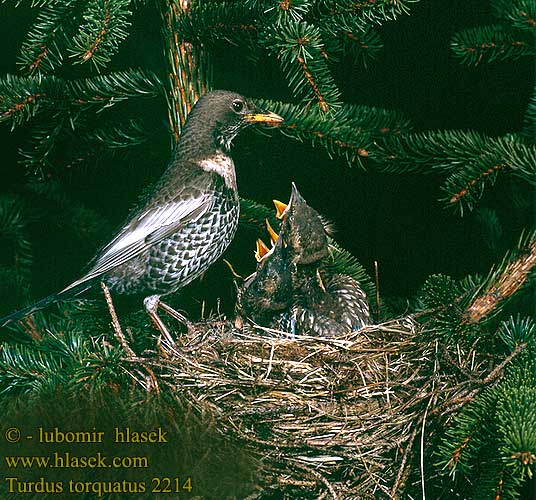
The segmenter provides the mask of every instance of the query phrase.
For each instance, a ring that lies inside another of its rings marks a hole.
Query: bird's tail
[[[41,310],[54,303],[64,299],[76,296],[88,289],[91,286],[85,283],[76,287],[52,294],[31,305],[0,318],[0,327],[3,327],[13,322],[31,315],[36,312]]]

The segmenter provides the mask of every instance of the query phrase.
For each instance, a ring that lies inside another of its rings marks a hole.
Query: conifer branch
[[[8,74],[0,79],[0,97],[0,121],[10,121],[13,128],[26,122],[37,114],[48,103],[58,100],[62,95],[63,88],[60,82],[54,78],[39,79],[35,78],[21,77]]]
[[[357,18],[363,26],[373,24],[379,25],[386,21],[391,21],[403,14],[408,14],[410,9],[409,4],[418,2],[420,0],[362,0],[358,1],[352,0],[319,0],[317,3],[317,9],[321,16],[321,24],[332,22],[338,18],[346,16],[352,16]]]
[[[486,281],[486,287],[472,302],[465,310],[465,316],[467,321],[475,323],[480,321],[488,316],[506,300],[523,287],[533,272],[533,269],[536,265],[536,237],[532,235],[527,238],[523,238],[516,253],[519,254],[514,258],[510,257],[505,258],[497,270],[493,270]]]
[[[533,0],[494,0],[492,3],[496,16],[500,19],[509,21],[514,29],[525,30],[531,32],[536,33],[536,5]]]
[[[524,121],[524,125],[522,133],[526,140],[531,144],[536,144],[536,86],[535,86],[531,97],[529,101],[525,115]]]
[[[367,67],[368,62],[376,58],[383,47],[383,43],[378,33],[372,29],[363,30],[354,28],[350,26],[343,29],[333,34],[323,32],[322,36],[326,41],[326,51],[330,56],[329,62],[332,62],[336,57],[345,58],[349,57],[354,63]]]
[[[321,111],[325,113],[340,106],[340,93],[330,73],[324,56],[325,52],[323,43],[321,39],[320,29],[304,22],[268,27],[262,34],[262,42],[271,54],[277,57],[286,76],[289,85],[294,95],[303,99],[307,103],[315,103]]]
[[[286,120],[275,127],[270,127],[270,130],[280,130],[283,134],[300,141],[310,141],[313,145],[318,144],[325,148],[329,153],[345,158],[350,162],[359,162],[368,156],[371,149],[376,147],[376,140],[385,137],[397,136],[411,130],[411,123],[401,113],[379,108],[347,104],[342,105],[339,109],[334,112],[325,114],[314,108],[307,108],[286,103],[258,99],[259,104],[283,116]]]
[[[188,15],[193,3],[189,0],[171,0],[160,5],[160,11],[164,26],[165,46],[165,51],[170,67],[168,78],[169,87],[167,92],[168,110],[168,118],[174,145],[178,140],[183,126],[192,107],[198,99],[210,89],[210,64],[206,53],[200,44],[194,44],[181,40],[175,28],[183,17]]]
[[[28,280],[30,274],[33,257],[32,245],[27,234],[27,228],[30,218],[24,200],[18,196],[3,194],[0,198],[0,225],[1,245],[4,249],[10,247],[12,255],[10,265],[20,275]]]
[[[246,198],[240,198],[240,222],[245,226],[256,231],[260,235],[265,236],[266,226],[265,222],[267,219],[274,228],[278,226],[278,222],[275,216],[274,210],[269,208],[262,204]]]
[[[138,120],[131,120],[123,125],[109,127],[97,128],[87,134],[88,140],[98,143],[112,150],[130,148],[144,143],[148,141],[151,136],[143,126],[142,122]]]
[[[498,336],[511,351],[513,351],[520,345],[527,345],[529,349],[536,353],[536,324],[532,318],[528,317],[523,317],[519,314],[515,317],[511,317],[502,323],[498,330]]]
[[[63,2],[52,2],[41,11],[34,25],[28,34],[21,48],[19,59],[19,63],[30,75],[51,73],[58,69],[63,63],[63,51],[71,34],[73,18],[77,20],[77,0],[67,0]]]
[[[299,22],[305,19],[310,12],[314,4],[314,0],[281,0],[283,1],[270,2],[262,1],[262,9],[259,9],[263,14],[271,17],[275,22],[285,24],[291,22]]]
[[[159,78],[152,72],[140,70],[129,70],[125,71],[118,71],[107,74],[89,78],[66,81],[67,87],[71,95],[71,99],[74,105],[82,107],[89,106],[96,106],[99,108],[104,109],[119,103],[135,97],[148,98],[153,98],[159,96],[162,92],[163,86]]]
[[[100,214],[95,210],[90,209],[66,194],[63,190],[60,182],[50,178],[46,183],[37,181],[30,182],[26,186],[26,191],[31,194],[36,201],[40,199],[45,200],[55,208],[57,212],[62,214],[61,224],[68,222],[70,226],[74,229],[74,234],[83,241],[88,242],[93,242],[99,239],[100,235],[107,233],[112,229],[108,221]]]
[[[536,148],[526,145],[507,136],[503,138],[491,138],[475,132],[453,131],[439,131],[396,137],[389,137],[378,143],[373,158],[379,162],[379,167],[382,171],[397,172],[448,173],[443,189],[447,195],[446,201],[462,213],[465,208],[472,209],[483,193],[486,186],[493,185],[499,173],[509,172],[532,185],[536,184]]]
[[[492,62],[519,58],[525,56],[532,56],[536,55],[536,48],[533,40],[523,32],[514,33],[507,31],[500,25],[493,25],[479,27],[458,32],[453,37],[451,43],[451,47],[455,56],[458,57],[463,64],[473,65],[477,65],[483,62]]]
[[[256,37],[258,30],[258,14],[257,9],[246,8],[242,3],[223,2],[216,4],[193,4],[174,19],[174,30],[178,35],[180,42],[188,42],[193,43],[223,41],[233,44],[244,44],[253,37]]]
[[[71,57],[75,58],[78,63],[92,62],[97,69],[105,66],[119,49],[120,44],[128,35],[127,27],[131,25],[128,19],[132,13],[130,9],[130,0],[90,0],[83,15],[85,22],[80,28],[78,33],[73,40],[72,46],[70,49]]]
[[[51,76],[41,78],[37,77],[23,77],[8,75],[0,79],[0,121],[10,121],[13,128],[26,122],[42,111],[47,110],[55,114],[63,111],[68,112],[75,108],[81,108],[93,107],[99,109],[104,109],[129,99],[136,97],[153,98],[160,94],[162,86],[160,81],[153,73],[136,70],[128,70],[95,77],[72,80],[64,80]]]

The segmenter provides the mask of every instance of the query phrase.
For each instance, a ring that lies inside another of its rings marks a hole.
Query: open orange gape
[[[330,253],[329,225],[313,208],[308,205],[293,183],[291,196],[288,205],[274,199],[277,217],[281,222],[279,235],[266,219],[266,226],[271,242],[270,247],[259,238],[256,243],[255,257],[258,263],[256,271],[244,281],[238,292],[235,325],[239,328],[248,320],[257,325],[280,331],[285,335],[337,336],[348,332],[357,330],[370,323],[370,316],[366,295],[356,280],[348,275],[330,273],[325,265]]]

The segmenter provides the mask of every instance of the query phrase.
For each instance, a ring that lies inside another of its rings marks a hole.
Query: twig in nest
[[[404,479],[406,475],[406,463],[411,452],[413,445],[418,429],[418,423],[417,423],[406,445],[399,470],[396,478],[390,493],[390,498],[395,498],[396,494]]]
[[[379,483],[373,473],[370,469],[365,459],[364,460],[364,455],[361,450],[361,447],[356,442],[356,447],[358,451],[361,462],[362,462],[365,469],[369,476],[376,486],[376,487],[387,495],[390,495],[389,490],[384,486]]]
[[[441,348],[442,352],[443,355],[450,365],[457,369],[461,374],[469,380],[475,380],[474,375],[464,368],[451,357],[446,346],[442,344]]]
[[[421,483],[422,499],[425,500],[426,498],[425,488],[424,467],[424,439],[427,415],[430,407],[434,398],[434,394],[433,393],[429,400],[423,416],[422,421],[420,441],[420,463],[421,479]]]
[[[129,357],[135,357],[136,355],[129,345],[122,331],[115,309],[110,292],[108,288],[104,282],[101,282],[101,287],[103,290],[108,308],[111,316],[114,333],[116,338],[122,347]]]
[[[495,380],[501,373],[505,366],[511,362],[513,358],[517,356],[526,346],[526,343],[522,343],[517,345],[510,355],[505,358],[499,365],[497,365],[489,375],[481,381],[481,384],[488,384]]]
[[[325,476],[317,471],[313,469],[302,464],[297,464],[299,468],[300,468],[306,471],[323,483],[327,490],[331,495],[334,500],[339,500],[339,496],[331,484]]]
[[[376,298],[376,305],[377,311],[376,310],[377,320],[378,324],[380,321],[380,300],[379,279],[379,268],[378,263],[375,259],[374,263],[376,292],[375,300]]]

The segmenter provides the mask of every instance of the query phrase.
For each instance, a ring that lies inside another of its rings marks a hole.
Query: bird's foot
[[[170,306],[160,301],[158,305],[161,309],[172,317],[176,319],[187,327],[188,332],[192,332],[194,329],[194,323],[188,320],[185,316],[174,309]]]
[[[175,344],[175,339],[171,335],[167,327],[162,320],[158,314],[157,310],[160,304],[159,296],[149,296],[144,299],[144,303],[147,313],[154,325],[166,339],[171,345]]]
[[[167,327],[158,314],[157,310],[159,308],[186,326],[187,329],[190,333],[194,328],[194,324],[183,315],[168,305],[160,301],[160,296],[149,296],[144,299],[144,303],[146,310],[154,325],[159,330],[166,340],[172,344],[175,344],[175,340],[170,333]]]

